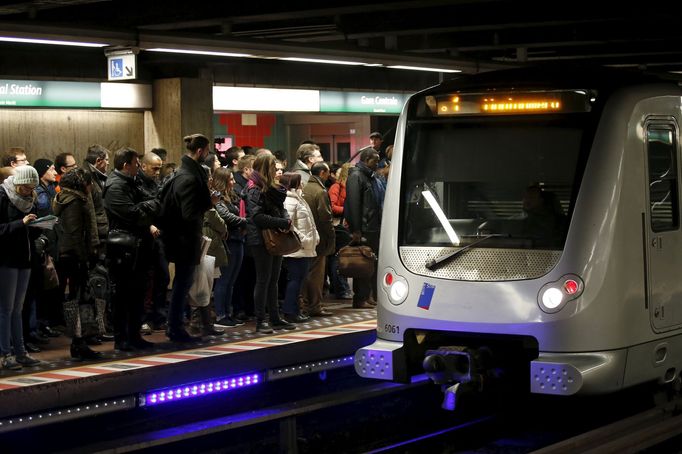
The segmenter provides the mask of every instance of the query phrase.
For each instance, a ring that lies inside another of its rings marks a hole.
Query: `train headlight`
[[[566,303],[579,297],[582,293],[584,289],[584,284],[581,278],[575,275],[565,275],[556,281],[545,284],[540,290],[538,294],[538,303],[541,309],[547,313],[556,313],[565,307]]]
[[[384,273],[381,287],[387,295],[390,302],[394,305],[398,305],[404,302],[409,293],[409,286],[405,278],[396,274],[394,270],[390,268],[387,268]]]

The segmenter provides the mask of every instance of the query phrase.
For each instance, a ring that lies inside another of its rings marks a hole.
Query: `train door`
[[[663,331],[668,330],[682,323],[682,294],[680,287],[682,264],[682,235],[679,218],[679,169],[678,132],[676,124],[671,121],[653,121],[646,124],[646,148],[648,216],[646,231],[647,235],[647,245],[649,309],[654,331]]]

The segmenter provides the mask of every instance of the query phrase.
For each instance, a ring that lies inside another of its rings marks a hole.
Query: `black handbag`
[[[137,260],[137,254],[140,242],[139,238],[129,232],[122,230],[114,229],[109,231],[107,242],[107,257],[112,265],[134,268]]]
[[[294,230],[290,230],[286,232],[274,229],[263,229],[262,234],[265,247],[268,253],[275,256],[281,256],[291,254],[301,249],[302,245],[300,239]]]

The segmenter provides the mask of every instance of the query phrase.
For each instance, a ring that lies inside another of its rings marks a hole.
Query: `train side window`
[[[647,148],[649,195],[651,228],[655,232],[674,230],[679,227],[679,214],[677,157],[676,130],[672,125],[649,125],[647,132]]]

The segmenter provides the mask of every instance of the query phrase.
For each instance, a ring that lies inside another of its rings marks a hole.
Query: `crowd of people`
[[[192,343],[207,335],[218,335],[253,318],[256,332],[269,334],[276,330],[293,330],[311,318],[333,315],[323,302],[331,296],[352,301],[352,308],[371,309],[376,306],[376,275],[353,279],[352,290],[347,278],[339,274],[336,252],[350,241],[369,244],[378,254],[379,232],[385,187],[390,167],[391,146],[383,153],[380,133],[371,134],[372,145],[360,151],[357,163],[326,164],[316,143],[307,140],[298,147],[294,164],[289,168],[285,153],[237,146],[215,153],[208,138],[198,133],[184,138],[186,149],[179,165],[166,162],[167,151],[159,148],[141,154],[128,146],[113,152],[98,144],[88,148],[84,162],[79,166],[73,153],[61,153],[51,160],[43,156],[31,163],[23,147],[7,149],[0,170],[0,355],[0,369],[16,370],[41,363],[29,354],[36,353],[52,338],[65,334],[71,338],[70,355],[77,360],[99,359],[102,353],[89,348],[111,340],[120,351],[151,350],[155,345],[142,337],[154,330],[164,330],[171,342]],[[295,232],[302,243],[298,251],[282,256],[267,251],[262,231]]]

